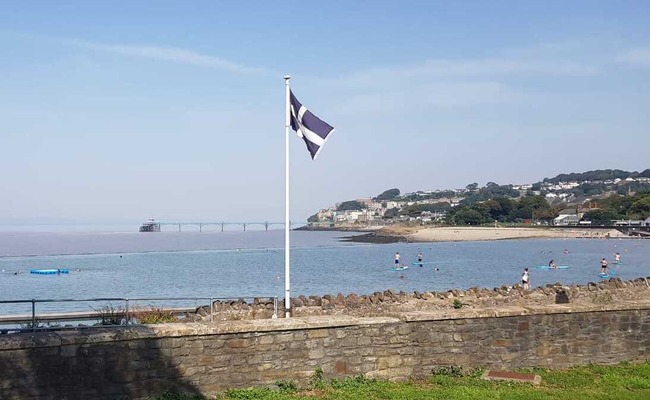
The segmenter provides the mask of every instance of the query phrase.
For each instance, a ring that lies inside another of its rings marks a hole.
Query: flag
[[[292,129],[304,140],[312,159],[316,158],[325,143],[327,138],[334,130],[332,126],[321,120],[303,106],[296,98],[292,91],[290,94],[290,120]]]

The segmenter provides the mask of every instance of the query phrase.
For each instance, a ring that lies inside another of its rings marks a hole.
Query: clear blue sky
[[[283,220],[284,203],[284,74],[292,75],[292,89],[302,103],[337,129],[315,162],[311,160],[300,139],[291,136],[292,219],[299,220],[338,201],[372,196],[397,186],[402,192],[463,187],[471,182],[525,183],[564,173],[606,168],[641,170],[650,167],[650,3],[646,1],[394,1],[306,2],[302,1],[182,2],[5,1],[0,10],[0,187],[0,221],[64,219],[79,222],[139,222],[152,215],[163,220]]]

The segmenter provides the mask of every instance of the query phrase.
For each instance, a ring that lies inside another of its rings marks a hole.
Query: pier
[[[267,221],[261,222],[185,222],[151,221],[151,220],[141,226],[140,231],[143,232],[159,232],[162,226],[175,226],[178,228],[178,232],[182,232],[182,227],[187,226],[198,226],[199,232],[203,232],[203,227],[210,226],[219,226],[222,233],[227,226],[241,226],[244,232],[246,231],[247,227],[254,226],[263,226],[265,231],[268,231],[270,226],[285,226],[285,222],[271,222]],[[290,227],[306,225],[306,223],[301,222],[295,223],[290,221]],[[152,229],[143,229],[144,225],[149,227],[154,226]]]

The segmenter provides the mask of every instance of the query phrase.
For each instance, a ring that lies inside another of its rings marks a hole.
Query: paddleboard
[[[605,279],[609,278],[610,276],[609,274],[605,274],[602,273],[598,274],[599,277]]]
[[[536,266],[536,268],[545,270],[560,269],[567,269],[571,267],[564,265],[560,265],[554,268],[552,268],[547,265],[542,265],[540,266]]]
[[[433,264],[433,262],[424,261],[420,262],[416,262],[418,261],[410,263],[415,266],[420,266],[429,264]]]
[[[408,266],[402,266],[398,267],[393,267],[392,269],[396,271],[400,271],[405,270],[409,268]]]

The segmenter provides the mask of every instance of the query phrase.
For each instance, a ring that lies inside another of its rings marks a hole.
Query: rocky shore
[[[464,290],[455,289],[442,292],[429,291],[408,293],[402,291],[398,292],[391,289],[370,294],[332,294],[320,296],[299,296],[292,299],[294,317],[330,315],[348,315],[358,317],[370,317],[393,316],[406,312],[433,312],[452,313],[459,309],[488,309],[496,307],[521,306],[544,306],[556,304],[583,305],[595,306],[602,305],[613,305],[623,302],[650,301],[650,277],[642,277],[626,281],[616,278],[612,278],[598,282],[590,282],[585,285],[566,285],[559,283],[542,286],[527,291],[520,285],[495,287],[491,289],[475,287]],[[213,321],[265,319],[273,317],[275,303],[272,299],[256,299],[249,303],[243,300],[235,301],[214,301],[213,306]],[[210,320],[210,308],[207,306],[198,308],[196,313],[188,314],[184,320],[191,322],[206,322]],[[278,301],[278,318],[284,315],[283,301]]]

